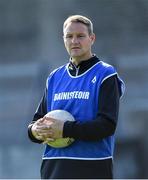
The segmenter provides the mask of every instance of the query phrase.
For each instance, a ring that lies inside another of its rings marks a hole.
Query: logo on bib
[[[89,99],[90,93],[87,91],[73,91],[71,92],[65,92],[55,93],[54,96],[54,101],[60,100],[64,100],[77,99],[87,99],[85,100]]]
[[[91,82],[94,83],[96,82],[96,75],[92,80]]]

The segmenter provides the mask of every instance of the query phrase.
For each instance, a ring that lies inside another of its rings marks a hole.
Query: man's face
[[[91,47],[95,39],[95,34],[89,35],[87,26],[81,23],[73,22],[71,22],[67,24],[67,25],[64,29],[64,43],[67,50],[69,54],[72,58],[73,59],[79,62],[82,60],[86,60],[90,58],[92,54],[91,53]]]

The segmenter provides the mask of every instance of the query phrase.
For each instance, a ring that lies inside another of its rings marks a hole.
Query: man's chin
[[[76,53],[71,53],[70,56],[74,58],[78,58],[82,56],[82,54]]]

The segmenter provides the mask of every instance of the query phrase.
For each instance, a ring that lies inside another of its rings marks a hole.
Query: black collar
[[[80,75],[86,71],[90,68],[95,64],[100,61],[98,57],[95,55],[94,56],[87,60],[80,62],[80,64],[76,65],[78,66],[74,65],[70,60],[68,67],[68,69],[71,75],[74,76]]]

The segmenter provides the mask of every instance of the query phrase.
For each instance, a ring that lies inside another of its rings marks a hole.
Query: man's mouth
[[[70,49],[80,49],[80,47],[73,47]]]

